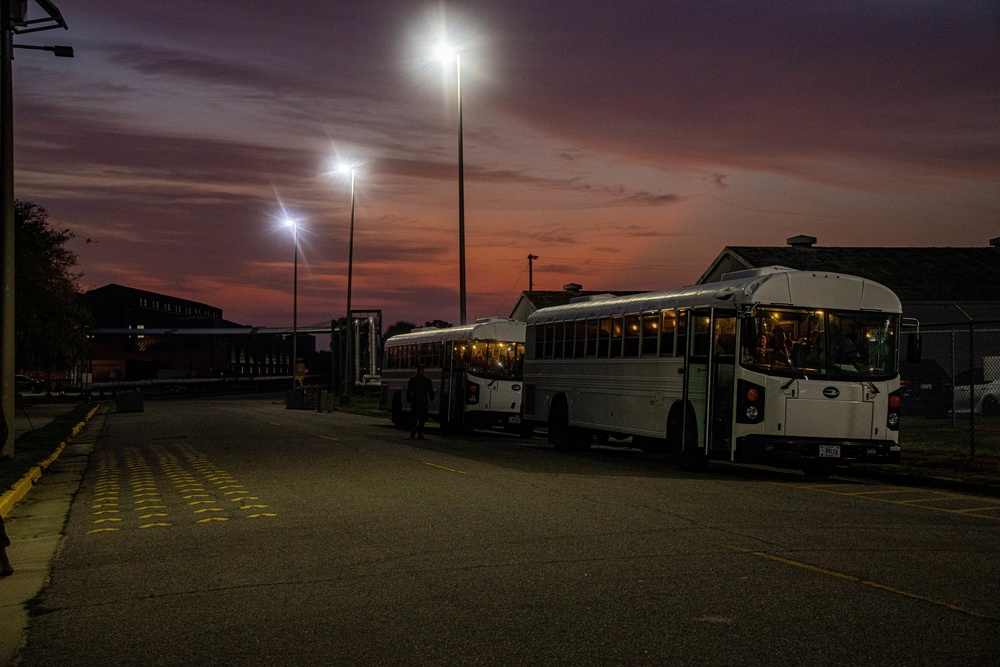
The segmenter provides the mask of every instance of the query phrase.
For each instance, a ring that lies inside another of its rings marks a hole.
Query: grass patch
[[[977,418],[973,431],[967,415],[955,420],[906,417],[900,431],[900,443],[902,450],[902,461],[900,466],[903,470],[944,477],[960,478],[968,481],[993,482],[1000,480],[1000,418]]]
[[[348,413],[374,417],[380,417],[388,419],[391,414],[386,410],[379,407],[380,396],[351,395],[351,405],[337,405],[336,409]]]
[[[7,490],[19,480],[34,466],[52,454],[60,443],[71,437],[73,427],[84,420],[93,405],[86,402],[81,402],[66,412],[53,418],[50,422],[34,430],[24,433],[15,440],[14,457],[10,459],[0,459],[0,493]]]

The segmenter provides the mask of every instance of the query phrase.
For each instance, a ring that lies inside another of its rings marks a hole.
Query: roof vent
[[[564,290],[573,294],[579,294],[582,289],[582,285],[574,283],[564,284],[563,288]]]
[[[817,241],[816,237],[805,235],[800,235],[786,239],[786,243],[794,248],[806,249],[812,247]]]

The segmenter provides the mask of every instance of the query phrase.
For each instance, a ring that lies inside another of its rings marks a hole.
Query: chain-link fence
[[[903,419],[900,432],[904,461],[921,464],[953,466],[1000,473],[1000,321],[994,322],[970,322],[966,324],[921,325],[919,329],[920,355],[912,354],[914,336],[918,335],[914,328],[904,328],[905,345],[900,368]]]

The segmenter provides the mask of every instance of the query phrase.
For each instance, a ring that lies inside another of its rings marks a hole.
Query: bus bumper
[[[891,464],[900,462],[900,448],[897,442],[885,441],[867,441],[809,438],[780,438],[751,435],[742,438],[738,438],[734,460],[741,462],[780,464],[799,466],[806,463],[815,462],[836,466],[852,463],[868,463]]]

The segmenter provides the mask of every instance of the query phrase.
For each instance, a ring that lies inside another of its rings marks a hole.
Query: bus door
[[[461,426],[464,418],[464,374],[465,364],[462,358],[461,342],[455,341],[448,341],[444,344],[439,395],[439,422],[443,427],[450,426]]]
[[[691,409],[685,410],[683,452],[688,458],[730,458],[732,434],[732,401],[735,372],[735,314],[729,311],[717,312],[714,308],[690,311],[686,347],[684,385],[685,404]]]

